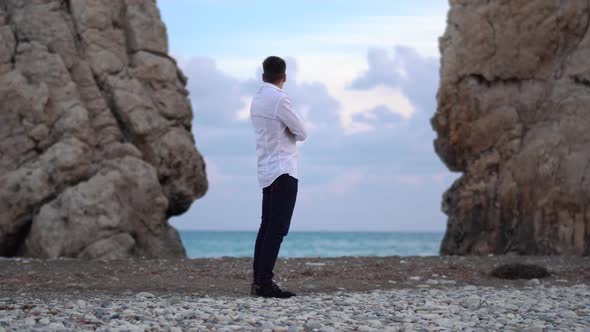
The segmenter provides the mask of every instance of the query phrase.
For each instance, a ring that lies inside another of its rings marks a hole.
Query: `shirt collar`
[[[273,88],[279,91],[283,92],[283,90],[277,86],[271,83],[263,82],[262,81],[262,86],[265,86]]]

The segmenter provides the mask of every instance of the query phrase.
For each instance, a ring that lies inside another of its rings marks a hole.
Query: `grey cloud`
[[[291,58],[286,58],[288,66],[288,79],[285,89],[291,96],[294,104],[300,112],[305,107],[309,107],[309,119],[316,124],[327,124],[310,133],[310,140],[302,146],[302,157],[316,163],[346,167],[357,166],[372,162],[385,164],[395,159],[401,169],[410,171],[417,168],[425,172],[441,169],[441,165],[432,148],[434,135],[428,120],[434,110],[435,93],[438,82],[438,63],[435,59],[423,57],[408,47],[395,47],[395,52],[373,49],[368,52],[368,71],[360,75],[350,86],[354,89],[369,89],[380,84],[399,87],[410,99],[414,105],[431,105],[419,107],[417,114],[409,119],[403,119],[383,106],[378,107],[365,114],[355,116],[354,120],[374,124],[375,131],[349,136],[345,135],[339,123],[338,112],[340,105],[323,84],[318,82],[308,83],[297,82],[297,63]],[[254,153],[254,135],[249,121],[235,120],[236,112],[244,106],[242,97],[251,97],[260,86],[261,66],[256,69],[256,79],[240,80],[227,75],[220,71],[213,60],[208,58],[192,58],[183,69],[189,77],[189,88],[195,108],[195,120],[194,127],[199,147],[206,156],[224,158],[239,155],[247,156]],[[381,124],[395,124],[393,128]],[[225,166],[221,161],[222,172]]]
[[[384,49],[370,49],[367,56],[368,70],[357,77],[350,86],[351,89],[368,90],[381,85],[399,88],[410,100],[417,109],[415,114],[409,119],[403,118],[384,106],[379,106],[367,112],[353,116],[353,121],[371,124],[375,129],[368,132],[348,136],[339,131],[324,131],[317,133],[313,145],[311,141],[305,148],[304,158],[312,162],[331,163],[336,166],[347,167],[359,167],[370,164],[374,168],[382,164],[408,174],[428,174],[447,171],[434,152],[432,143],[435,137],[434,131],[431,129],[429,120],[435,110],[435,99],[438,82],[439,63],[437,59],[424,57],[414,50],[403,46],[397,46],[391,51]]]
[[[244,94],[241,83],[239,80],[227,75],[219,70],[214,60],[204,57],[192,57],[184,66],[183,71],[189,77],[188,88],[193,106],[195,117],[195,123],[200,126],[224,126],[236,121],[236,112],[245,106],[241,98]]]
[[[393,54],[386,49],[374,48],[369,50],[367,58],[369,69],[352,82],[349,88],[363,90],[370,89],[379,85],[398,87],[412,102],[417,107],[419,112],[430,114],[436,109],[435,99],[438,82],[439,59],[420,55],[417,51],[411,48],[403,46],[395,46]]]
[[[297,83],[298,63],[292,58],[287,58],[287,82],[285,86],[285,90],[292,98],[299,111],[307,107],[309,111],[309,119],[316,124],[339,125],[339,112],[340,104],[328,91],[326,86],[320,82],[304,83]]]
[[[331,96],[324,85],[320,83],[315,82],[313,83],[306,83],[295,85],[287,85],[284,90],[291,96],[294,101],[296,109],[301,112],[306,108],[307,108],[309,112],[308,116],[311,121],[318,124],[332,124],[339,125],[339,115],[338,111],[340,106],[337,100]]]

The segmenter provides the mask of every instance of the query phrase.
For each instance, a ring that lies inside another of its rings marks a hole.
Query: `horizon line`
[[[322,232],[345,233],[444,233],[445,230],[398,230],[290,230],[289,233],[294,232]],[[191,231],[202,232],[206,231],[213,232],[257,232],[257,229],[181,229],[177,228],[178,231]]]

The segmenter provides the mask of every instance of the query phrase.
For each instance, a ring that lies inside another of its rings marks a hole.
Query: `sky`
[[[197,147],[205,158],[210,189],[203,198],[195,201],[188,212],[169,221],[180,230],[257,230],[260,225],[262,193],[257,180],[255,138],[249,115],[250,102],[261,82],[261,62],[269,55],[279,56],[287,60],[287,80],[284,89],[290,96],[297,112],[304,118],[308,128],[308,139],[299,145],[299,191],[290,231],[445,231],[446,217],[441,211],[442,194],[460,174],[450,173],[435,153],[433,143],[435,136],[429,121],[436,109],[436,95],[440,62],[438,39],[444,32],[448,5],[446,1],[419,0],[411,1],[375,0],[304,0],[283,2],[260,0],[158,0],[168,32],[170,51],[187,77],[194,118],[192,128]]]

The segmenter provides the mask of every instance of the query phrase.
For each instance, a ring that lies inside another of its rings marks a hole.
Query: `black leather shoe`
[[[288,291],[281,290],[279,286],[272,282],[271,284],[263,285],[252,284],[251,295],[256,296],[266,297],[279,298],[288,298],[296,295],[295,293]]]

